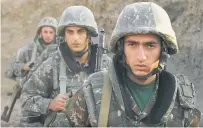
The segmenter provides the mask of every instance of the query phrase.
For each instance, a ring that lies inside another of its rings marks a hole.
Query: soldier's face
[[[65,28],[65,37],[68,45],[73,52],[79,52],[86,48],[88,48],[88,38],[86,29],[78,26],[69,26]]]
[[[160,54],[161,49],[160,40],[157,36],[150,34],[138,34],[134,35],[130,35],[125,37],[124,40],[124,51],[126,58],[126,63],[129,65],[131,69],[134,74],[139,76],[143,76],[151,72],[154,68],[158,67]]]
[[[40,35],[44,40],[46,44],[49,44],[54,40],[55,36],[55,32],[53,28],[52,27],[44,26],[46,27],[42,27],[41,30]]]

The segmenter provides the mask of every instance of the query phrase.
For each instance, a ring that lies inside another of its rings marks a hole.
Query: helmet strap
[[[167,48],[163,46],[162,46],[160,58],[159,60],[160,60],[157,68],[155,68],[149,73],[143,76],[138,76],[133,73],[130,67],[126,62],[126,57],[124,53],[124,41],[122,37],[120,40],[120,43],[118,43],[118,48],[117,52],[118,51],[117,53],[120,57],[121,55],[121,60],[119,60],[119,62],[127,71],[127,75],[139,80],[146,80],[150,77],[154,75],[162,72],[165,68],[167,61],[168,58],[170,57],[168,53],[167,55]],[[164,45],[164,42],[160,43],[163,45]]]

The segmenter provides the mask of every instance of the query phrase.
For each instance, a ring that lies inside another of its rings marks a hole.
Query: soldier
[[[172,126],[176,127],[189,126],[197,126],[201,116],[201,113],[195,107],[195,92],[193,84],[189,82],[187,77],[183,75],[174,75],[167,71],[163,70],[166,63],[167,58],[171,55],[178,53],[178,47],[176,37],[171,25],[169,17],[165,10],[161,7],[151,2],[141,2],[128,5],[123,9],[118,18],[109,43],[109,50],[116,54],[108,65],[108,71],[106,70],[90,75],[84,85],[73,97],[66,100],[66,114],[69,119],[71,126],[114,127],[120,126],[118,127],[138,126],[142,127],[153,126]]]
[[[21,48],[20,49],[17,54],[17,55],[11,65],[12,65],[11,70],[8,70],[6,74],[9,76],[16,77],[18,81],[17,82],[22,85],[21,81],[23,77],[25,77],[28,73],[31,68],[37,61],[37,60],[41,54],[46,48],[48,45],[53,44],[55,43],[56,37],[56,31],[57,25],[58,23],[56,19],[52,17],[45,17],[39,22],[37,30],[36,35],[33,41],[29,43],[25,46]]]
[[[20,96],[23,85],[25,82],[30,76],[34,70],[36,70],[39,65],[47,58],[48,58],[49,54],[56,50],[57,44],[55,44],[56,32],[57,24],[58,24],[57,20],[52,17],[44,17],[39,23],[37,30],[36,35],[33,41],[28,44],[20,49],[17,54],[17,56],[13,58],[8,69],[6,71],[4,75],[10,79],[14,80],[17,82],[14,88],[12,93],[8,93],[9,95],[12,94],[12,100],[9,107],[6,105],[3,112],[2,119],[3,120],[7,122],[9,121],[11,113],[12,113],[14,105],[15,105],[16,101],[19,97]]]
[[[69,122],[63,110],[65,109],[65,102],[67,98],[75,93],[81,86],[83,82],[91,73],[95,72],[96,62],[97,44],[93,44],[90,37],[95,37],[98,35],[98,31],[97,24],[94,17],[93,13],[87,8],[83,6],[71,6],[66,8],[62,14],[58,27],[57,35],[61,38],[58,49],[54,54],[41,64],[41,65],[32,75],[28,81],[24,85],[21,97],[22,99],[22,111],[21,126],[56,126],[60,127],[65,126],[69,126]],[[102,59],[105,62],[108,58],[104,56]]]

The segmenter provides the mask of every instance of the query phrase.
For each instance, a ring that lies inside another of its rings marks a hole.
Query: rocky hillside
[[[3,74],[11,58],[16,55],[18,49],[24,45],[33,38],[34,34],[35,35],[37,23],[45,16],[52,16],[59,19],[62,12],[67,6],[76,5],[85,5],[93,11],[99,27],[104,27],[106,33],[106,42],[108,42],[111,33],[115,25],[116,20],[118,15],[121,11],[125,5],[142,0],[73,0],[19,0],[15,1],[11,0],[1,0],[2,7],[1,10],[1,83],[1,111],[4,105],[9,102],[9,100],[3,101],[10,98],[5,94],[11,89],[14,82],[9,80],[5,78]],[[188,76],[190,80],[194,83],[197,91],[197,105],[203,112],[203,100],[201,100],[203,89],[201,86],[203,83],[203,17],[203,0],[147,0],[152,1],[162,6],[168,12],[172,22],[172,24],[176,33],[180,49],[180,54],[170,58],[169,63],[168,69],[175,73],[183,73]],[[17,125],[18,121],[15,117],[19,116],[19,104],[16,105],[10,123],[6,123],[2,122],[2,126],[13,126]],[[203,126],[203,123],[200,125]]]

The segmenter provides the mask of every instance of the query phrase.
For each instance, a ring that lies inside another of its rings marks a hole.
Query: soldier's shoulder
[[[60,54],[58,50],[55,51],[49,54],[49,58],[50,58],[54,61],[59,61],[61,59]]]
[[[58,51],[51,53],[50,54],[45,60],[46,61],[43,61],[44,66],[45,65],[49,64],[58,63],[60,59],[60,57],[58,53],[56,52]]]
[[[88,79],[91,83],[92,84],[97,84],[103,82],[103,75],[102,71],[98,71],[100,72],[96,72],[90,75]]]
[[[178,91],[177,89],[179,101],[181,106],[185,108],[194,108],[195,106],[195,102],[196,98],[195,93],[195,88],[192,82],[189,81],[188,77],[183,74],[177,74],[179,75],[175,75],[176,79],[176,82],[178,86]]]
[[[93,88],[99,88],[103,87],[104,81],[104,75],[108,75],[108,71],[106,70],[101,70],[103,71],[96,72],[92,74],[88,77],[88,83],[92,85]]]
[[[186,75],[182,74],[177,74],[175,75],[177,82],[178,82],[185,85],[190,85],[191,83],[189,80],[189,79]]]
[[[32,42],[30,42],[25,45],[19,48],[18,53],[23,53],[29,51],[31,51],[33,49],[34,45]]]
[[[35,44],[34,41],[31,41],[27,43],[24,47],[26,49],[32,49],[33,48]]]
[[[178,84],[177,96],[179,104],[184,111],[183,115],[184,117],[185,122],[184,123],[185,126],[196,126],[199,122],[201,118],[201,114],[202,114],[196,107],[195,103],[196,99],[195,92],[195,88],[192,82],[189,81],[188,77],[182,74],[178,74],[180,75],[176,75],[176,80]]]

